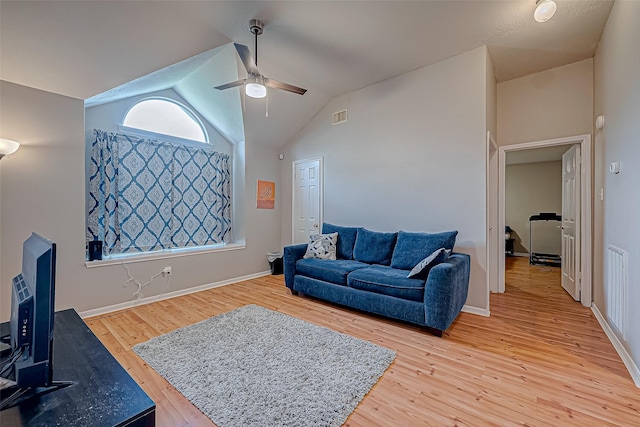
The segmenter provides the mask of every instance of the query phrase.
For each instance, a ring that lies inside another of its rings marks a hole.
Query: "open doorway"
[[[520,280],[522,276],[531,277],[536,276],[548,283],[562,284],[565,277],[565,289],[575,300],[575,282],[570,281],[576,276],[575,268],[576,262],[566,261],[576,255],[569,244],[576,241],[564,238],[563,219],[566,210],[570,210],[575,204],[567,203],[575,193],[568,185],[564,185],[564,170],[563,159],[568,152],[574,153],[580,144],[568,144],[507,152],[505,165],[505,292],[512,290],[515,282],[521,286],[529,282]],[[579,184],[579,180],[571,182]],[[563,197],[566,189],[567,196]],[[572,219],[576,215],[569,215]]]
[[[562,155],[573,145],[561,145],[557,146],[537,148],[525,150],[506,152],[505,177],[505,235],[505,247],[506,254],[517,257],[526,257],[534,264],[548,264],[552,266],[560,266],[562,237],[560,216],[562,211]]]
[[[574,145],[578,147],[582,154],[582,165],[574,172],[579,174],[579,181],[583,183],[578,190],[580,196],[578,213],[579,217],[574,237],[575,251],[573,259],[577,262],[575,270],[577,274],[575,278],[576,285],[580,291],[578,299],[585,306],[591,306],[591,208],[592,203],[591,186],[591,140],[590,135],[581,135],[579,136],[532,142],[499,147],[498,166],[498,230],[505,230],[506,223],[506,212],[505,208],[507,157],[526,157],[530,150],[555,147],[560,151],[565,151],[569,147]],[[507,241],[503,239],[498,239],[497,249],[493,254],[491,263],[498,273],[498,282],[492,285],[491,292],[505,292],[505,254]],[[523,234],[528,234],[528,223]]]

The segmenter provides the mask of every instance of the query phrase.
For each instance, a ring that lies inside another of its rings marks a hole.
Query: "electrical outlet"
[[[172,275],[172,267],[170,266],[165,266],[162,271],[162,275],[163,277],[167,277]]]

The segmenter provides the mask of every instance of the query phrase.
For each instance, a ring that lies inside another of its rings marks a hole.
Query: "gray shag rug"
[[[152,339],[137,345],[132,349],[215,423],[220,427],[241,426],[341,426],[395,358],[395,353],[389,349],[255,305],[248,305]]]

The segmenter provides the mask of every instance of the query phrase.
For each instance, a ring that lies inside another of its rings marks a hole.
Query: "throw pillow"
[[[452,231],[437,233],[420,233],[399,231],[397,242],[392,256],[391,267],[404,270],[410,270],[423,259],[435,251],[440,248],[453,249],[458,231]]]
[[[384,233],[371,231],[363,228],[358,230],[353,253],[353,258],[358,261],[370,264],[390,265],[393,252],[397,237],[397,233]]]
[[[324,234],[319,234],[311,235],[309,241],[304,258],[312,258],[336,260],[336,253],[338,233]]]
[[[426,280],[426,279],[431,268],[440,263],[445,261],[448,257],[451,251],[444,248],[440,248],[435,251],[431,254],[418,263],[410,272],[407,277],[415,279]]]
[[[338,234],[337,249],[337,258],[350,260],[353,259],[353,251],[356,239],[357,233],[360,228],[356,227],[349,227],[339,226],[324,222],[321,233],[326,234],[337,232]]]

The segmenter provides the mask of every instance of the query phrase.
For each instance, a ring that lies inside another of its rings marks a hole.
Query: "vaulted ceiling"
[[[477,1],[194,1],[141,2],[115,1],[2,1],[0,5],[0,79],[80,99],[94,98],[92,102],[99,103],[152,89],[174,87],[189,101],[205,109],[213,86],[227,82],[235,70],[242,78],[243,69],[234,62],[231,67],[214,61],[233,61],[233,51],[226,48],[232,41],[253,47],[253,37],[248,30],[248,21],[257,17],[265,22],[265,31],[259,40],[259,67],[265,75],[308,89],[304,97],[272,90],[269,97],[269,117],[264,117],[264,100],[248,99],[244,119],[246,141],[277,147],[284,145],[332,98],[484,45],[488,45],[497,81],[503,81],[592,57],[613,4],[613,0],[559,0],[556,16],[542,25],[533,20],[534,0]],[[211,73],[200,72],[197,83],[191,74],[207,63]],[[224,109],[212,109],[212,118],[224,116]],[[214,94],[211,102],[224,102],[225,95]],[[239,101],[239,89],[233,89],[234,103]]]

